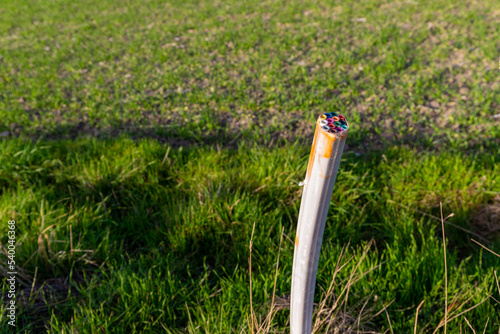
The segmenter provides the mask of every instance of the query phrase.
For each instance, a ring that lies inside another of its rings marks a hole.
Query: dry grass
[[[360,267],[374,243],[373,238],[364,248],[362,254],[357,263],[353,266],[347,279],[339,281],[338,276],[353,261],[354,256],[347,257],[347,251],[349,244],[343,247],[337,261],[333,275],[327,290],[322,290],[321,300],[315,307],[313,316],[314,322],[312,333],[344,334],[381,333],[377,328],[375,321],[382,313],[386,314],[388,327],[384,333],[390,332],[394,334],[388,309],[394,300],[385,305],[376,295],[371,294],[363,298],[355,296],[358,300],[354,304],[349,302],[351,288],[361,279],[380,266],[375,266],[363,272],[359,272]],[[445,295],[444,316],[434,329],[433,334],[437,333],[442,327],[445,334],[448,324],[461,316],[473,333],[477,333],[465,315],[491,298],[496,301],[494,297],[489,295],[479,302],[461,311],[476,295],[476,291],[472,289],[458,293],[448,302],[448,290],[445,223],[447,219],[455,215],[452,213],[443,218],[442,204],[440,202],[441,216],[441,226],[443,238],[443,242],[445,269],[445,282],[444,291]],[[276,296],[276,284],[278,275],[279,261],[280,254],[278,254],[272,299],[267,314],[257,317],[253,306],[251,294],[250,299],[251,312],[249,333],[274,333],[278,332],[273,326],[273,319],[279,311],[290,308],[290,295]],[[425,299],[416,308],[415,317],[414,334],[421,333],[433,325],[427,324],[418,332],[418,316]],[[470,239],[496,256],[500,256],[474,239]],[[249,260],[251,281],[251,255],[253,240],[253,231],[250,243],[250,255]],[[494,271],[496,286],[500,296],[500,285],[496,271]],[[486,333],[489,322],[489,317],[484,326],[483,334]],[[284,231],[282,231],[280,242],[280,250],[283,237]],[[250,281],[250,291],[253,285]],[[340,291],[336,295],[335,291]]]
[[[334,333],[338,334],[365,333],[379,333],[375,328],[374,320],[387,310],[389,305],[382,305],[381,310],[377,303],[378,297],[371,294],[363,298],[355,297],[360,300],[353,304],[349,302],[351,289],[355,283],[380,266],[375,266],[364,272],[359,272],[360,267],[373,244],[373,239],[364,248],[361,256],[357,263],[353,266],[347,279],[339,281],[338,274],[345,269],[353,261],[354,255],[347,258],[346,253],[349,245],[343,247],[339,257],[328,289],[322,293],[321,301],[315,305],[314,314],[314,323],[312,333]],[[273,294],[269,309],[266,315],[257,317],[253,305],[252,299],[250,300],[251,315],[249,333],[264,333],[277,332],[272,326],[273,320],[278,311],[290,308],[290,296],[279,297],[275,293],[279,262],[279,253],[278,255]],[[251,266],[251,253],[248,261]],[[250,246],[254,242],[251,238]],[[340,291],[337,295],[334,291]]]
[[[350,274],[347,280],[338,282],[337,275],[354,259],[351,257],[345,261],[347,246],[343,248],[336,265],[328,290],[323,293],[321,300],[315,311],[315,321],[313,327],[313,333],[375,333],[373,320],[387,308],[385,307],[380,311],[376,312],[377,307],[373,303],[378,300],[376,295],[372,300],[371,295],[362,299],[358,302],[351,306],[348,303],[352,286],[362,278],[380,266],[376,266],[362,273],[359,273],[359,268],[373,244],[373,240],[366,245],[360,258],[356,264],[351,270]],[[334,291],[339,290],[340,287],[340,293],[335,294]],[[368,306],[371,300],[373,304]]]

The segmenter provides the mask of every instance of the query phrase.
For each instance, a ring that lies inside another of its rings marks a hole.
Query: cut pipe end
[[[344,116],[338,113],[335,112],[331,113],[325,113],[319,116],[317,122],[323,131],[329,133],[335,134],[345,132],[349,129],[348,123]]]

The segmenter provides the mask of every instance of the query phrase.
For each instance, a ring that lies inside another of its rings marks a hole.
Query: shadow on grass
[[[162,120],[157,123],[132,121],[115,121],[113,125],[102,126],[97,123],[85,122],[58,124],[52,126],[24,129],[13,125],[10,130],[2,132],[3,137],[38,139],[45,140],[76,140],[80,138],[97,138],[101,140],[110,140],[125,136],[134,140],[149,138],[176,148],[183,147],[206,147],[237,148],[241,142],[252,145],[260,145],[271,147],[285,143],[299,142],[306,146],[310,144],[314,131],[313,122],[308,122],[302,119],[293,119],[284,124],[260,126],[256,124],[243,125],[226,115],[213,114],[212,123],[209,127],[199,124],[191,124],[184,121],[175,122]],[[446,122],[441,122],[439,127],[433,128],[426,124],[416,124],[409,118],[405,120],[395,120],[388,114],[374,117],[371,113],[361,114],[360,124],[353,123],[347,147],[361,154],[365,154],[374,150],[383,151],[395,146],[401,146],[422,151],[452,151],[473,155],[478,152],[497,151],[500,147],[500,141],[494,131],[489,134],[474,128],[456,127],[451,129]],[[442,115],[430,106],[426,109],[435,110],[430,117],[437,120]]]
[[[299,180],[305,165],[297,158],[285,163],[286,147],[256,147],[244,152],[231,149],[218,151],[208,147],[177,150],[165,161],[165,146],[151,141],[145,144],[128,141],[124,137],[117,141],[83,140],[75,142],[42,141],[35,143],[19,140],[9,154],[12,165],[3,165],[2,193],[33,187],[40,189],[33,200],[53,203],[54,218],[61,230],[53,238],[61,240],[68,237],[70,222],[56,218],[62,212],[72,217],[72,231],[83,249],[95,250],[92,259],[95,265],[76,261],[69,266],[76,272],[104,265],[94,272],[101,278],[103,272],[116,272],[105,265],[110,262],[125,272],[136,272],[140,267],[139,278],[148,279],[147,266],[175,275],[175,284],[200,285],[207,273],[213,273],[207,281],[209,291],[215,289],[236,270],[247,275],[248,261],[248,243],[253,223],[256,222],[254,253],[254,275],[264,274],[274,261],[281,229],[293,240],[300,201],[300,187],[280,180],[282,174],[290,174]],[[439,223],[431,216],[440,216],[428,203],[438,204],[440,198],[422,200],[417,190],[411,190],[419,185],[404,173],[419,173],[419,167],[445,171],[449,165],[410,165],[418,163],[418,153],[397,149],[385,149],[358,156],[351,152],[346,152],[333,196],[324,237],[325,243],[358,245],[374,238],[379,254],[387,251],[387,246],[398,247],[401,254],[405,253],[405,246],[414,243],[424,251],[427,238],[440,238]],[[480,195],[470,206],[465,198],[445,204],[445,211],[455,210],[454,223],[463,229],[447,228],[450,251],[462,259],[481,251],[470,240],[469,230],[487,196]],[[187,295],[171,301],[169,320],[178,328],[187,325],[185,303],[196,303],[194,297]],[[419,302],[434,284],[421,277],[422,285],[410,295],[401,292],[397,297],[406,303]],[[36,220],[36,207],[11,204],[11,208],[25,221]],[[479,172],[491,171],[496,161],[485,155],[474,160]],[[485,271],[499,262],[485,253],[482,267]],[[299,145],[291,153],[307,156],[308,147]],[[38,273],[49,284],[55,270]],[[442,191],[443,201],[455,191],[451,185]],[[53,279],[67,279],[70,273],[60,272]],[[56,306],[52,308],[71,313],[68,305]],[[38,231],[27,229],[28,236],[38,237]],[[19,174],[17,166],[26,166],[26,174]],[[34,261],[25,270],[34,273]],[[55,166],[47,165],[46,161],[60,161]],[[19,178],[15,183],[5,181],[10,177]],[[415,275],[426,276],[422,267]],[[109,308],[118,303],[110,297]],[[34,147],[45,147],[45,151],[36,151]],[[26,259],[34,254],[22,254]],[[401,165],[409,160],[409,167]],[[408,199],[401,189],[408,191]],[[472,183],[478,180],[470,175]],[[259,160],[251,160],[260,154]],[[44,256],[38,252],[35,257]]]

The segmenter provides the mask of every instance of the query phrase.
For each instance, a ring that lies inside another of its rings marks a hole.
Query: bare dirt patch
[[[480,206],[475,213],[472,218],[470,222],[470,226],[472,230],[483,237],[488,240],[493,240],[496,238],[500,237],[500,196],[496,195],[491,202]]]

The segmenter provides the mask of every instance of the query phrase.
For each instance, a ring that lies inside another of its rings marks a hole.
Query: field
[[[296,223],[315,119],[321,112],[342,111],[351,125],[327,220],[319,266],[316,292],[318,332],[353,333],[368,331],[382,333],[444,332],[443,320],[447,306],[447,333],[500,333],[500,258],[486,249],[500,254],[500,10],[496,1],[394,1],[376,0],[329,2],[303,0],[281,1],[221,1],[5,0],[0,9],[0,273],[7,276],[7,221],[16,220],[17,333],[256,333],[260,324],[270,333],[289,333],[288,308]],[[14,333],[6,317],[8,284],[1,280],[0,333]],[[444,246],[441,216],[451,215],[444,224],[446,237]]]

